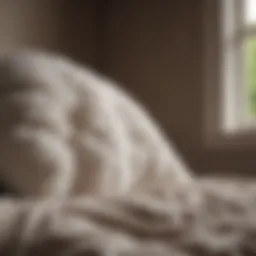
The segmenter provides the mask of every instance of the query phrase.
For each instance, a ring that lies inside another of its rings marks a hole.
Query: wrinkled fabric
[[[165,256],[196,255],[256,255],[256,187],[253,181],[237,181],[233,180],[227,181],[209,179],[199,181],[203,198],[202,204],[196,209],[191,210],[186,201],[178,202],[173,199],[161,201],[147,197],[127,198],[123,197],[107,198],[86,198],[60,202],[45,200],[34,201],[13,199],[2,199],[0,203],[0,255],[23,255],[28,256],[33,255],[78,256],[82,255],[91,256],[127,256],[150,255]]]

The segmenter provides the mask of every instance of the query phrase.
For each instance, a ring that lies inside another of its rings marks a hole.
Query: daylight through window
[[[223,4],[222,23],[221,29],[222,33],[222,52],[223,60],[222,73],[223,89],[222,93],[223,97],[222,119],[225,129],[240,129],[244,127],[250,127],[255,126],[256,120],[256,0],[223,0],[222,3]]]

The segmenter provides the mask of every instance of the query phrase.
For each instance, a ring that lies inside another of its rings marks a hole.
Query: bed
[[[223,179],[208,179],[198,180],[203,200],[201,206],[192,211],[186,204],[172,200],[161,201],[151,198],[142,197],[88,198],[59,202],[48,200],[35,201],[12,199],[7,198],[0,201],[0,256],[21,255],[28,256],[32,255],[79,256],[142,256],[146,255],[169,256],[206,256],[256,255],[256,186],[254,181]]]

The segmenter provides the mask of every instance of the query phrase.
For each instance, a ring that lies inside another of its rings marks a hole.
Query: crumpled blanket
[[[254,181],[244,181],[213,179],[199,180],[202,196],[202,202],[198,208],[191,210],[186,203],[177,201],[173,199],[161,201],[152,198],[140,197],[86,198],[60,202],[52,200],[37,201],[27,200],[4,199],[0,201],[0,256],[11,255],[28,256],[32,255],[77,256],[142,256],[146,255],[169,256],[181,256],[189,255],[193,256],[226,255],[256,255],[256,186]]]

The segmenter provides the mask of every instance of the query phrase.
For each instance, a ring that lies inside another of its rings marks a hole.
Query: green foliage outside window
[[[256,117],[256,38],[248,38],[245,47],[245,85],[246,99],[247,107],[246,105],[247,111],[247,113],[246,113],[249,117],[254,118]]]

